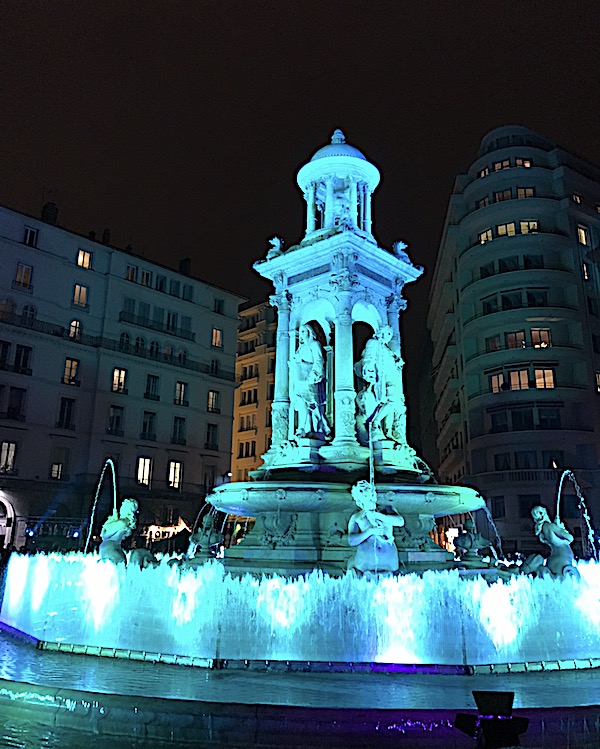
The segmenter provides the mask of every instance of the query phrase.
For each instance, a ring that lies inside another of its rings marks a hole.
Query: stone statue
[[[360,361],[355,367],[355,372],[368,384],[357,396],[359,412],[357,418],[359,436],[363,442],[368,440],[368,425],[371,424],[371,429],[374,435],[379,433],[385,438],[401,444],[406,442],[406,407],[404,401],[402,377],[403,360],[388,347],[394,333],[390,326],[384,326],[367,341]]]
[[[269,240],[270,247],[267,254],[267,258],[268,260],[272,259],[281,255],[283,251],[283,240],[278,237],[274,237]]]
[[[468,516],[463,525],[465,532],[458,536],[454,541],[454,545],[462,552],[461,557],[464,562],[480,562],[480,552],[486,549],[490,549],[494,555],[493,546],[490,540],[484,537],[476,530],[474,520]]]
[[[295,432],[296,437],[306,437],[313,436],[323,438],[329,435],[330,429],[324,414],[325,393],[324,382],[324,374],[325,370],[323,354],[313,329],[309,325],[305,324],[299,328],[299,346],[292,358],[290,371],[291,401],[293,412],[298,414],[298,423]]]
[[[404,524],[404,519],[401,515],[394,516],[386,515],[376,510],[376,492],[374,486],[365,480],[361,480],[354,485],[351,490],[352,496],[360,511],[351,516],[348,526],[348,544],[356,549],[354,558],[350,560],[348,568],[364,573],[397,572],[399,565],[399,559],[393,532],[394,526],[401,528]]]
[[[539,540],[550,547],[550,556],[546,559],[540,554],[529,555],[521,567],[521,572],[533,574],[541,577],[547,575],[558,577],[572,576],[579,577],[579,573],[573,564],[574,556],[570,545],[574,538],[561,521],[558,514],[554,522],[551,522],[547,509],[541,506],[535,506],[531,512],[534,523],[534,531]]]
[[[106,520],[100,532],[102,539],[99,549],[101,559],[111,561],[116,564],[126,563],[126,555],[121,547],[122,541],[131,536],[136,527],[138,507],[138,502],[132,498],[124,498],[119,511],[115,510]]]

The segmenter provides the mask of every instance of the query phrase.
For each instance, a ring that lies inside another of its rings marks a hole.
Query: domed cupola
[[[357,230],[371,235],[371,194],[380,182],[380,173],[357,148],[345,142],[345,137],[341,129],[336,129],[329,144],[322,147],[312,156],[311,160],[300,169],[297,175],[297,181],[304,194],[307,204],[306,237],[313,233],[335,229]]]

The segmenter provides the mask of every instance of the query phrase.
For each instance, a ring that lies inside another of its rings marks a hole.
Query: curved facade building
[[[598,266],[600,230],[600,169],[521,126],[497,127],[483,139],[478,156],[465,174],[458,177],[450,201],[433,280],[428,321],[433,343],[432,365],[440,481],[472,484],[485,495],[508,552],[534,549],[530,508],[543,503],[555,514],[557,484],[563,468],[573,469],[593,514],[600,523],[600,303]],[[561,499],[560,515],[584,542],[588,533],[581,520],[576,489],[569,483]]]

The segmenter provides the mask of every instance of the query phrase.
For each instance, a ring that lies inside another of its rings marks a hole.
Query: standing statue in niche
[[[297,428],[294,435],[302,438],[312,436],[324,438],[329,435],[330,429],[324,414],[325,395],[324,378],[325,368],[323,354],[313,329],[309,325],[305,324],[299,328],[299,346],[292,358],[291,365],[291,400],[293,412],[298,414]]]
[[[551,548],[550,556],[546,559],[540,554],[529,555],[521,567],[521,572],[534,574],[540,577],[545,576],[563,577],[570,576],[579,577],[579,573],[573,564],[574,556],[571,547],[574,537],[566,528],[558,515],[554,522],[551,521],[547,510],[544,506],[536,506],[530,511],[534,522],[534,531],[540,541]]]
[[[137,522],[138,502],[132,498],[124,498],[119,511],[115,509],[105,522],[100,532],[102,540],[99,549],[101,559],[110,561],[116,564],[126,564],[126,556],[121,546],[122,542],[133,534]]]
[[[406,440],[406,407],[404,401],[402,377],[403,360],[391,350],[389,343],[394,335],[391,326],[384,326],[367,341],[361,359],[355,366],[356,374],[366,382],[366,387],[356,396],[359,410],[357,421],[359,437],[363,443],[368,442],[368,426],[370,422],[373,434],[403,445]]]
[[[356,548],[356,552],[347,567],[363,573],[397,572],[399,565],[399,558],[392,528],[404,526],[404,519],[401,515],[394,516],[386,515],[376,510],[376,494],[375,487],[365,480],[361,480],[352,487],[351,494],[360,511],[353,514],[349,520],[347,541],[349,545]]]

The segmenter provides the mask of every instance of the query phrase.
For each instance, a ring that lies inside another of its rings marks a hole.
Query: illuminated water
[[[217,561],[183,573],[163,562],[155,569],[119,568],[92,555],[74,554],[25,556],[13,554],[9,564],[6,589],[0,619],[5,623],[45,641],[101,646],[201,658],[429,664],[476,664],[600,658],[600,564],[579,564],[581,579],[551,580],[517,576],[507,582],[488,583],[482,578],[461,578],[456,570],[369,580],[351,575],[333,579],[316,572],[301,578],[287,579],[275,576],[231,577]]]

